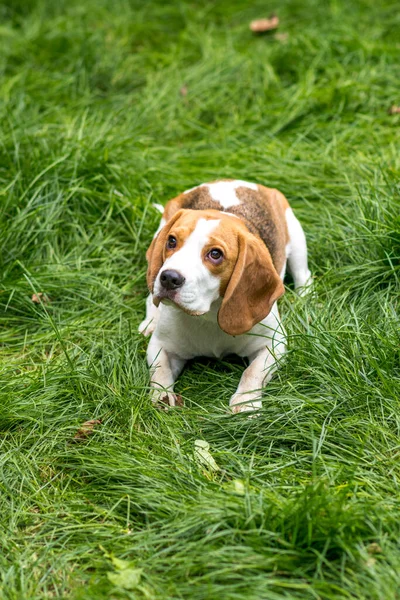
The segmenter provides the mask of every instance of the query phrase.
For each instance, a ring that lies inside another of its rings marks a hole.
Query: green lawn
[[[345,599],[392,600],[400,598],[400,330],[398,317],[400,266],[400,115],[387,114],[391,105],[400,105],[400,11],[395,0],[284,0],[280,2],[233,0],[208,2],[152,0],[4,0],[0,5],[0,247],[0,599],[14,600],[58,598],[81,599],[218,600]],[[314,297],[296,298],[290,283],[280,305],[290,344],[286,360],[265,391],[263,412],[258,419],[229,415],[226,408],[243,370],[243,361],[192,361],[176,385],[186,407],[165,413],[153,409],[148,398],[147,341],[136,332],[145,310],[145,252],[160,218],[152,203],[163,203],[187,187],[220,177],[242,178],[279,188],[288,197],[306,231],[315,286]],[[279,34],[251,35],[249,21],[276,11],[280,19]],[[206,440],[220,471],[202,465],[194,446],[197,439]],[[101,419],[92,436],[73,439],[83,422]],[[32,294],[43,294],[41,303],[32,302]]]

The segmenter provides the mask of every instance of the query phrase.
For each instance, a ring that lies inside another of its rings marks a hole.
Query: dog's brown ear
[[[153,288],[156,277],[164,262],[164,251],[169,233],[171,228],[184,212],[183,210],[178,210],[169,220],[153,239],[146,253],[146,258],[148,263],[147,276],[147,284],[150,292],[153,292]]]
[[[222,304],[218,314],[218,323],[221,329],[230,335],[239,335],[247,332],[256,324],[264,319],[269,313],[274,303],[284,292],[284,285],[273,264],[270,253],[262,241],[252,234],[241,234],[239,238],[239,248],[237,260],[223,298]]]

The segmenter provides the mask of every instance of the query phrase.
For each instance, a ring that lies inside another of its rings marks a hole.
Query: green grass
[[[387,115],[389,106],[400,103],[400,17],[397,1],[313,0],[188,2],[106,0],[9,0],[0,4],[0,248],[0,599],[13,600],[59,598],[81,599],[229,600],[334,599],[389,600],[400,599],[400,413],[399,358],[400,156],[398,147],[400,115]],[[257,419],[229,415],[226,408],[244,367],[241,361],[192,361],[176,387],[187,403],[183,409],[161,414],[149,404],[146,341],[136,332],[145,308],[145,251],[160,218],[151,203],[164,202],[184,189],[219,176],[241,178],[277,187],[289,198],[307,232],[315,296],[300,300],[289,286],[280,306],[290,343],[286,360],[266,390],[262,415]],[[250,34],[248,21],[277,10],[286,40]],[[139,584],[129,590],[114,585],[107,574],[118,571],[111,558],[125,559],[142,571]],[[197,461],[194,447],[195,439],[205,439],[221,471],[214,472]],[[89,439],[76,443],[73,438],[81,424],[90,419],[103,420]],[[51,302],[33,304],[32,293],[45,293]]]

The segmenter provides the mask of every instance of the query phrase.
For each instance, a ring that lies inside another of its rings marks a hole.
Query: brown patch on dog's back
[[[287,200],[277,190],[258,185],[256,191],[246,187],[240,187],[236,189],[236,194],[242,204],[230,208],[228,211],[237,216],[244,221],[250,231],[261,238],[269,250],[276,270],[280,273],[286,260],[285,247],[288,241],[288,234],[285,216],[284,200],[288,206]]]
[[[183,193],[168,202],[164,211],[164,219],[169,220],[179,209],[202,210],[222,210],[220,203],[212,199],[207,187],[201,185],[188,192]]]

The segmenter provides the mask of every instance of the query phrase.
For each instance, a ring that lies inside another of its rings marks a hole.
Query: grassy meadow
[[[85,599],[179,600],[398,600],[400,596],[400,186],[400,114],[388,114],[389,107],[400,104],[400,11],[395,0],[292,0],[272,1],[2,0],[0,10],[0,600]],[[315,294],[299,299],[289,283],[280,307],[290,346],[284,362],[266,389],[259,419],[230,415],[226,409],[244,368],[243,361],[198,359],[187,366],[176,387],[186,407],[160,413],[148,401],[147,340],[136,332],[146,307],[145,252],[160,218],[152,203],[163,203],[186,188],[221,177],[239,178],[279,188],[288,198],[306,230]],[[274,12],[280,17],[280,29],[258,37],[249,32],[249,22]],[[218,468],[205,465],[195,450],[195,440],[206,440]],[[90,436],[81,424],[98,420]]]

